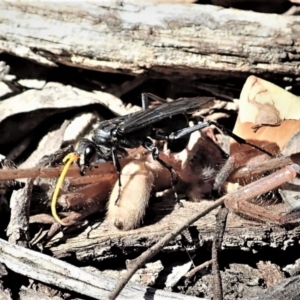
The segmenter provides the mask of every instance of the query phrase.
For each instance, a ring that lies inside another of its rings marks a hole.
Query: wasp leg
[[[118,173],[120,174],[121,168],[119,160],[117,156],[117,151],[115,147],[112,147],[111,151],[113,163]],[[121,184],[122,183],[118,184],[121,185]]]
[[[145,138],[142,142],[142,146],[149,151],[150,151],[154,160],[157,160],[159,155],[159,149],[154,145],[153,144],[151,140],[147,138]]]
[[[189,135],[194,132],[210,126],[210,122],[204,122],[197,124],[191,127],[184,128],[172,133],[165,138],[168,140],[173,140],[181,138],[187,135]]]
[[[165,136],[158,134],[157,135],[156,139],[161,139],[172,140],[181,138],[192,133],[196,131],[211,126],[209,125],[213,125],[215,126],[224,132],[224,133],[232,138],[240,144],[244,144],[252,147],[264,153],[270,155],[268,156],[273,157],[273,155],[269,152],[265,150],[254,144],[248,142],[244,139],[238,136],[232,132],[232,131],[217,123],[212,121],[206,121],[208,122],[203,122],[195,125],[191,127],[189,127],[173,132],[169,135]]]
[[[221,130],[227,135],[234,139],[234,140],[240,144],[244,144],[252,147],[270,156],[271,157],[273,157],[273,155],[269,152],[254,144],[248,142],[244,139],[238,136],[232,132],[232,131],[217,123],[212,121],[208,121],[209,124],[215,126]]]
[[[146,93],[142,93],[141,96],[141,101],[142,109],[144,110],[148,109],[149,105],[149,101],[148,94]]]

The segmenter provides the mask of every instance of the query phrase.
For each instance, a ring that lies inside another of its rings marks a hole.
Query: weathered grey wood
[[[117,249],[126,254],[132,250],[133,244],[136,251],[139,247],[142,250],[150,247],[159,240],[180,224],[186,221],[187,216],[191,216],[197,210],[203,210],[212,202],[206,201],[199,203],[184,202],[184,207],[180,208],[174,205],[174,199],[152,205],[152,209],[156,212],[151,214],[151,224],[142,227],[138,229],[125,232],[109,227],[105,222],[97,226],[87,228],[84,232],[75,236],[64,233],[65,242],[59,243],[59,242],[54,245],[49,244],[50,249],[56,257],[66,257],[70,255],[75,255],[77,259],[84,261],[88,259],[104,260],[116,256]],[[232,213],[229,213],[222,248],[229,249],[239,249],[247,251],[256,250],[265,246],[280,249],[285,249],[297,242],[300,231],[299,227],[287,229],[278,226],[250,221],[240,217]],[[163,249],[165,251],[179,251],[183,248],[193,250],[203,247],[206,249],[211,243],[214,235],[215,227],[215,216],[217,209],[212,212],[195,223],[191,232],[194,232],[192,241],[188,241],[187,237],[179,236]],[[195,235],[195,230],[199,233]]]
[[[7,228],[7,235],[11,243],[17,244],[21,246],[28,247],[29,235],[29,210],[33,184],[33,180],[29,179],[24,187],[18,191],[14,191],[10,204],[11,212],[10,222]]]
[[[0,239],[0,262],[6,265],[10,269],[19,274],[21,274],[37,280],[43,282],[65,289],[71,290],[84,295],[97,299],[107,299],[110,292],[116,284],[118,280],[99,275],[96,276],[80,269],[67,263],[43,254],[12,244]],[[145,286],[141,286],[134,284],[128,284],[121,293],[118,299],[182,299],[190,300],[197,298],[184,295],[157,290]]]
[[[192,76],[191,79],[208,75],[239,76],[243,73],[261,74],[271,72],[280,76],[289,75],[299,75],[300,41],[299,16],[265,15],[248,11],[241,11],[205,5],[187,4],[162,4],[122,1],[97,1],[65,2],[59,5],[54,2],[19,2],[1,0],[0,5],[0,52],[8,53],[32,60],[46,66],[54,67],[57,63],[106,72],[120,72],[130,74],[138,74],[151,72],[172,76]]]

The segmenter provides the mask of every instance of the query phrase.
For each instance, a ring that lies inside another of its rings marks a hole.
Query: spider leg
[[[179,199],[178,195],[175,189],[175,185],[176,181],[174,177],[173,168],[167,164],[161,159],[159,157],[159,149],[154,145],[150,139],[146,138],[143,142],[142,144],[145,149],[149,150],[152,154],[153,159],[158,161],[162,166],[169,170],[171,177],[171,187],[174,193],[175,201],[180,205],[178,206],[182,206],[182,204]]]
[[[107,219],[108,223],[113,225],[121,230],[130,230],[139,227],[143,220],[150,197],[155,178],[155,172],[147,168],[145,162],[138,160],[133,160],[123,167],[121,176],[122,176],[123,185],[120,192],[120,188],[116,183],[111,192],[107,208]],[[120,195],[118,205],[115,205],[116,193]]]
[[[258,194],[262,194],[266,192],[266,190],[272,190],[278,187],[282,184],[292,179],[296,176],[299,171],[299,165],[295,164],[291,165],[283,168],[269,175],[251,183],[244,187],[243,189],[246,188],[245,192],[237,198],[227,199],[225,201],[225,205],[232,211],[238,214],[242,214],[255,219],[278,224],[283,224],[294,219],[295,219],[296,215],[292,216],[292,214],[283,214],[283,212],[279,212],[274,210],[271,210],[266,207],[262,207],[248,202],[248,200],[252,198]]]
[[[232,154],[226,161],[218,173],[215,178],[213,189],[219,192],[224,183],[229,179],[229,181],[235,181],[239,179],[251,178],[263,173],[263,172],[278,169],[285,166],[293,163],[293,161],[287,159],[281,158],[270,158],[269,155],[256,149],[249,149],[236,153]],[[262,146],[262,149],[269,153],[275,154],[278,153],[279,149],[277,145],[273,143],[269,143]],[[286,162],[285,165],[281,163]],[[275,163],[279,163],[276,165]]]

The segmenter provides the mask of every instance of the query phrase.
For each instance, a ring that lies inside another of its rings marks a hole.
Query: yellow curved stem
[[[62,185],[67,172],[71,164],[75,162],[79,159],[79,157],[77,153],[73,152],[74,153],[70,153],[64,157],[63,162],[65,165],[61,174],[58,180],[52,197],[51,206],[51,211],[54,218],[58,223],[65,226],[66,225],[60,218],[57,214],[56,209],[57,200],[60,189]]]

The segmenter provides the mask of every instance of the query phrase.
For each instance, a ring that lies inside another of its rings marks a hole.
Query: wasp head
[[[82,175],[84,175],[87,168],[89,167],[98,160],[97,146],[91,141],[87,139],[84,138],[80,140],[76,146],[76,151],[79,155],[79,159],[78,163],[80,167],[80,171]]]

